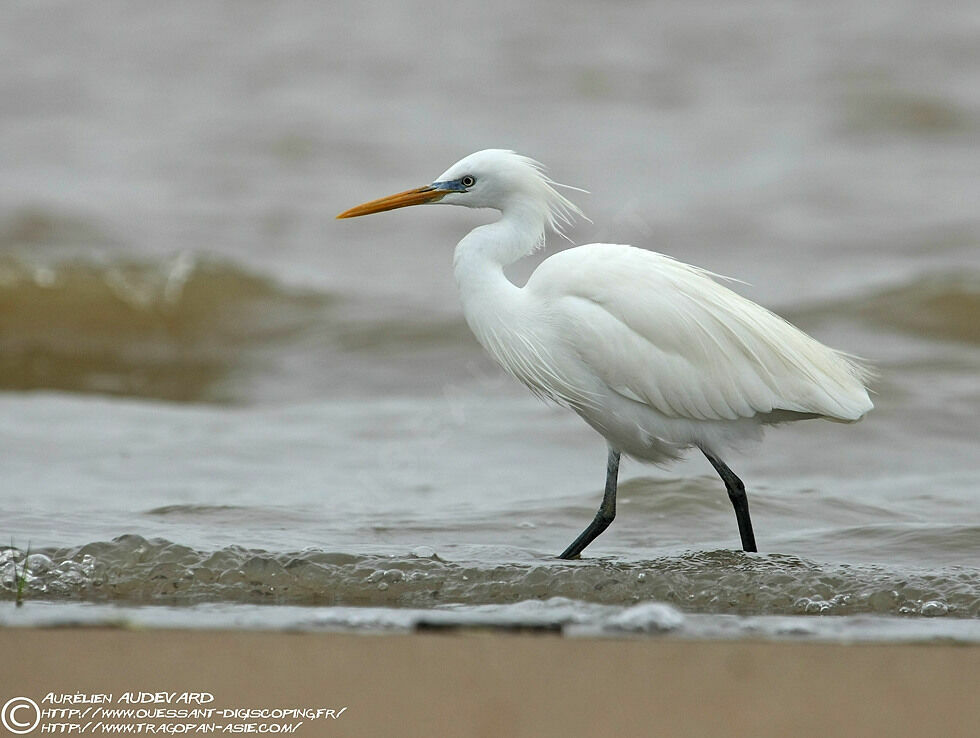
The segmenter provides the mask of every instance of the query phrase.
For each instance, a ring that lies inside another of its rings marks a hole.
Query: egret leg
[[[582,551],[611,524],[616,514],[616,497],[620,456],[620,452],[610,447],[607,462],[607,474],[603,500],[593,520],[588,526],[558,558],[565,559],[577,558]]]
[[[726,464],[703,449],[701,449],[704,454],[726,485],[727,491],[735,511],[743,550],[747,552],[758,552],[751,523],[748,502],[743,482],[736,476]]]

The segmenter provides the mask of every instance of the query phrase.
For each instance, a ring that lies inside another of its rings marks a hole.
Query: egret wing
[[[593,244],[560,252],[543,262],[530,279],[526,288],[544,299],[562,336],[594,374],[612,390],[635,401],[646,403],[666,416],[702,420],[732,420],[782,411],[818,415],[843,420],[856,420],[872,407],[864,385],[866,371],[842,354],[823,345],[779,317],[718,283],[709,273],[657,253],[623,245]]]

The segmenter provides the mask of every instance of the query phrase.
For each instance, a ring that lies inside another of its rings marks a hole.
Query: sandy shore
[[[309,736],[840,736],[980,736],[980,647],[947,645],[841,645],[653,640],[597,640],[525,635],[475,634],[373,635],[205,631],[145,631],[70,628],[50,630],[0,629],[0,701],[23,695],[48,708],[100,708],[166,709],[307,708],[340,711],[339,717],[278,718],[273,713],[252,717],[168,719],[102,717],[108,723],[256,725],[236,730],[269,730],[268,726],[300,723],[293,734]],[[104,697],[108,703],[56,704],[49,693]],[[181,693],[210,693],[214,700],[203,705],[186,704]],[[174,696],[143,696],[144,703],[121,702],[125,693],[175,692]],[[72,718],[43,717],[42,722],[85,724]],[[93,721],[82,734],[104,734]],[[13,716],[23,722],[31,715],[29,706]]]

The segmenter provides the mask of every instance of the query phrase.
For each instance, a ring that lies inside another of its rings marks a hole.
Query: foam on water
[[[375,555],[310,550],[279,553],[233,547],[212,551],[199,551],[163,540],[148,540],[132,535],[70,549],[48,549],[30,554],[8,548],[0,562],[0,580],[7,600],[15,596],[19,573],[24,574],[24,598],[117,602],[125,605],[227,602],[413,608],[452,605],[476,606],[561,597],[574,602],[628,606],[648,599],[668,603],[679,610],[704,613],[753,615],[832,614],[919,615],[927,617],[976,618],[980,613],[980,570],[957,566],[936,570],[895,570],[888,567],[821,564],[786,555],[748,555],[740,552],[709,551],[644,561],[592,559],[571,563],[524,553],[517,562],[486,564],[492,557],[474,549],[444,558],[433,552]],[[634,629],[631,619],[639,610],[619,621],[624,630]]]

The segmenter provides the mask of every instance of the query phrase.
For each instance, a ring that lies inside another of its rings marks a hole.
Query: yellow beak
[[[349,209],[337,215],[337,219],[351,218],[435,201],[447,194],[451,190],[442,190],[428,185],[367,202]]]

